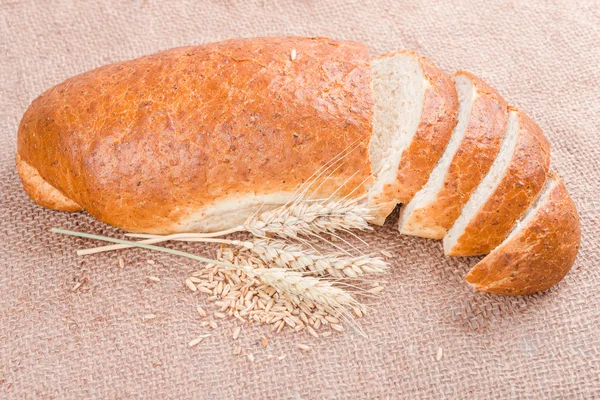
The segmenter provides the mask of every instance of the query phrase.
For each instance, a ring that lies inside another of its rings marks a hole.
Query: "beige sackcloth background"
[[[0,399],[40,398],[273,399],[420,398],[497,399],[587,399],[600,398],[600,3],[596,1],[433,1],[429,2],[359,1],[157,1],[0,0]],[[222,321],[212,336],[193,349],[187,343],[208,328],[201,328],[196,306],[204,303],[203,295],[185,290],[184,280],[195,265],[183,259],[135,250],[79,258],[73,251],[96,243],[48,233],[51,226],[114,235],[121,233],[82,214],[59,213],[38,207],[23,192],[13,164],[18,123],[28,104],[44,90],[75,74],[108,63],[129,59],[170,47],[197,44],[230,38],[272,35],[319,35],[366,42],[373,55],[404,47],[426,55],[448,72],[464,68],[481,76],[498,89],[510,103],[528,112],[544,129],[552,145],[552,166],[564,179],[579,209],[582,225],[582,247],[574,267],[565,280],[545,294],[522,297],[504,297],[475,293],[463,279],[474,259],[443,258],[440,242],[398,236],[393,223],[364,236],[376,248],[389,249],[395,257],[385,292],[361,324],[368,338],[351,331],[318,341],[306,334],[273,334],[266,327],[244,327],[238,342],[256,361],[234,357],[231,333],[236,321]],[[297,350],[297,342],[311,345],[309,354]],[[269,338],[268,350],[259,345],[260,334]],[[142,322],[143,314],[156,313],[157,320]],[[161,283],[149,284],[146,276],[160,276]],[[126,260],[124,269],[117,264],[119,254]],[[439,347],[443,358],[435,360]]]

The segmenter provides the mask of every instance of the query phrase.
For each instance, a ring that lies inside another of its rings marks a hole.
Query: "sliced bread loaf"
[[[487,173],[498,153],[503,136],[506,130],[508,112],[506,103],[498,93],[479,78],[467,72],[459,71],[451,76],[457,90],[459,101],[458,121],[447,146],[425,185],[402,210],[399,223],[400,233],[436,239],[441,239],[459,216],[462,208],[468,200],[471,194]]]
[[[445,148],[456,122],[458,103],[456,91],[450,78],[424,57],[410,51],[401,51],[395,53],[383,55],[372,60],[374,99],[373,135],[370,146],[370,157],[375,178],[371,191],[371,202],[375,210],[375,219],[373,223],[382,224],[398,203],[407,203],[427,181],[428,177]]]
[[[515,109],[510,109],[507,132],[503,140],[499,154],[494,163],[481,183],[473,193],[456,221],[444,238],[444,251],[446,255],[457,256],[469,256],[487,254],[500,244],[506,237],[515,223],[533,202],[543,186],[549,169],[550,159],[550,146],[541,129],[525,114]]]
[[[558,177],[551,173],[536,202],[531,206],[506,239],[488,255],[471,269],[466,279],[477,290],[496,294],[515,295],[528,294],[546,290],[560,281],[571,268],[575,260],[580,242],[580,227],[576,208],[565,187]]]

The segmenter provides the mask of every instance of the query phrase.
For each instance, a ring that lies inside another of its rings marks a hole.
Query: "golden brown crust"
[[[293,191],[318,169],[351,145],[356,146],[322,189],[324,193],[333,191],[353,174],[359,171],[338,194],[343,195],[367,180],[371,173],[368,150],[372,127],[373,98],[370,85],[372,78],[368,50],[363,44],[322,38],[280,38],[237,39],[195,47],[177,48],[134,60],[105,66],[72,78],[47,91],[34,101],[25,114],[19,128],[18,151],[20,157],[37,170],[42,178],[101,221],[132,231],[167,233],[173,230],[171,224],[226,196]]]
[[[478,213],[469,223],[456,243],[447,255],[454,256],[469,256],[487,254],[499,245],[507,236],[516,222],[536,198],[543,186],[548,173],[550,161],[550,145],[545,137],[541,128],[524,113],[518,111],[519,123],[519,135],[516,148],[511,160],[506,174],[494,192]]]
[[[17,152],[16,159],[16,167],[21,179],[24,189],[31,199],[41,206],[60,211],[73,212],[82,211],[82,209],[78,204],[66,197],[58,190],[43,179],[39,174],[37,170],[21,159]]]
[[[457,71],[452,76],[460,74],[468,77],[473,83],[479,96],[473,101],[472,109],[462,142],[451,163],[445,176],[443,186],[432,203],[426,207],[416,208],[400,230],[404,233],[435,239],[442,239],[446,232],[460,215],[462,208],[468,200],[471,194],[486,174],[493,162],[499,150],[502,138],[506,130],[507,120],[507,105],[503,98],[492,88],[481,79],[466,71]]]
[[[382,193],[377,199],[378,203],[386,204],[379,209],[381,216],[379,223],[383,223],[385,219],[393,210],[398,203],[408,203],[427,181],[429,176],[445,149],[457,121],[458,99],[455,87],[449,76],[440,70],[431,62],[424,57],[411,51],[401,51],[412,55],[419,60],[427,84],[424,94],[423,106],[419,124],[410,145],[402,153],[395,183],[386,185]]]
[[[496,294],[515,295],[529,294],[546,290],[558,283],[570,270],[575,260],[580,242],[580,226],[576,208],[563,183],[559,181],[549,194],[547,201],[537,211],[532,220],[513,237],[504,242],[481,261],[473,267],[465,279],[478,290]]]

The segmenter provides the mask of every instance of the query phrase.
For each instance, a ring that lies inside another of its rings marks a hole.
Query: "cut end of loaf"
[[[67,197],[41,177],[38,170],[22,159],[18,153],[16,155],[16,166],[22,182],[25,191],[35,203],[41,206],[55,210],[69,212],[75,212],[82,211],[82,207]]]

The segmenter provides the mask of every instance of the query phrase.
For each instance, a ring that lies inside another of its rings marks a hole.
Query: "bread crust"
[[[383,224],[386,218],[394,209],[398,203],[408,203],[427,181],[431,172],[444,151],[453,130],[457,122],[458,98],[456,90],[449,76],[440,70],[430,61],[424,57],[412,51],[405,50],[397,52],[409,54],[418,59],[427,83],[424,93],[424,100],[420,120],[416,131],[410,144],[402,153],[395,183],[385,185],[381,194],[375,198],[378,205],[378,216],[372,223]],[[390,56],[386,54],[378,57]]]
[[[455,244],[446,255],[455,256],[470,256],[487,254],[499,245],[508,235],[516,222],[536,198],[543,186],[549,170],[550,160],[550,145],[539,126],[524,113],[514,109],[518,112],[519,130],[516,148],[510,161],[507,172],[491,196],[469,223]]]
[[[21,179],[25,191],[38,205],[59,211],[72,212],[82,211],[82,207],[67,197],[54,187],[44,180],[36,169],[21,159],[20,155],[17,152],[16,159],[16,167]]]
[[[251,194],[292,193],[317,170],[348,148],[354,148],[319,191],[326,196],[350,179],[338,193],[340,197],[358,187],[354,194],[361,196],[372,172],[367,152],[372,130],[373,101],[369,52],[364,44],[321,38],[282,37],[275,38],[236,39],[194,47],[172,49],[138,59],[105,66],[69,79],[44,93],[31,104],[20,124],[18,138],[18,155],[38,172],[41,178],[98,219],[129,231],[155,233],[170,233],[179,229],[176,223],[191,215],[200,215],[204,207],[213,206],[224,198]],[[39,197],[31,197],[40,204],[59,209],[59,205],[41,201]]]
[[[509,295],[523,295],[547,290],[563,279],[574,263],[580,243],[580,222],[575,205],[561,181],[549,193],[547,201],[537,211],[532,220],[513,237],[504,242],[471,269],[466,279],[477,290],[491,293]]]
[[[446,232],[460,215],[462,208],[468,200],[473,191],[481,181],[493,163],[500,147],[502,138],[506,131],[507,119],[507,105],[503,98],[492,88],[481,79],[466,71],[458,71],[450,76],[461,74],[469,78],[473,83],[478,94],[473,103],[472,109],[463,139],[453,159],[445,176],[442,189],[438,193],[435,200],[425,207],[417,207],[400,228],[401,233],[435,239],[442,239]]]

